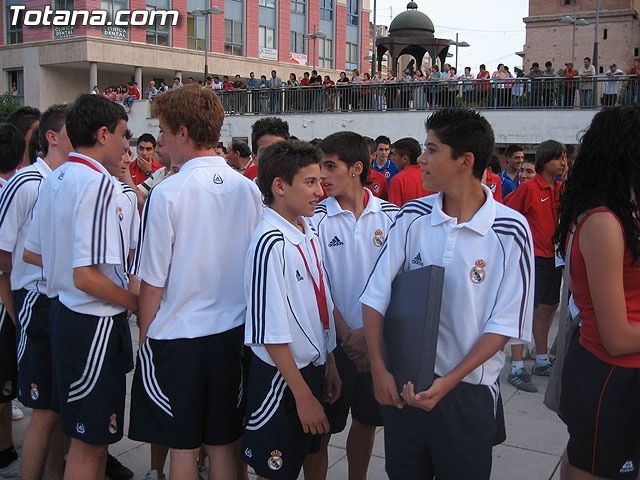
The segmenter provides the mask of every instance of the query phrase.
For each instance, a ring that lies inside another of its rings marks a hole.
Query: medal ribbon
[[[83,158],[70,155],[68,161],[70,162],[82,164],[86,166],[99,173],[102,173],[97,167],[87,160]]]
[[[311,240],[311,244],[316,260],[319,277],[319,286],[316,282],[311,272],[306,258],[300,246],[296,245],[298,251],[304,262],[307,273],[311,279],[314,289],[319,314],[322,324],[323,329],[325,332],[329,330],[329,314],[327,304],[327,300],[321,264],[319,260],[314,242]]]

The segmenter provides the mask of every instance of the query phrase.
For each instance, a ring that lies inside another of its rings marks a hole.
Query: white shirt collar
[[[86,160],[96,167],[99,172],[111,178],[111,176],[104,166],[96,160],[86,155],[81,154],[74,151],[69,153],[69,157],[70,161],[73,157],[75,157]]]
[[[481,185],[486,197],[484,204],[481,207],[468,222],[463,223],[458,226],[468,228],[475,231],[481,235],[486,235],[494,223],[496,211],[496,203],[489,188],[484,185]],[[457,223],[457,219],[446,214],[442,209],[443,193],[439,192],[436,197],[431,215],[431,225],[438,225],[446,222],[453,221]]]
[[[368,213],[378,213],[381,209],[381,202],[368,188],[363,189],[368,193],[368,200],[362,213],[362,217],[363,216]],[[328,197],[324,202],[326,206],[327,210],[327,215],[331,217],[337,215],[347,212],[340,205],[338,201],[333,197]]]
[[[203,167],[220,167],[224,166],[230,168],[224,159],[224,158],[217,156],[202,156],[200,157],[195,157],[189,160],[182,165],[179,172],[183,172],[188,171],[192,169]]]
[[[299,219],[305,230],[304,234],[297,228],[283,217],[272,209],[271,208],[267,208],[263,216],[263,220],[264,220],[281,231],[288,241],[295,245],[298,245],[302,243],[307,239],[311,239],[315,236],[308,222],[304,217],[300,217]]]

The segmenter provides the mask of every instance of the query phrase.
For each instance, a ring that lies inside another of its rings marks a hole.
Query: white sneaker
[[[24,417],[24,413],[18,406],[13,403],[12,404],[12,420],[15,421],[22,419]]]
[[[0,468],[0,478],[9,480],[10,479],[21,479],[21,459],[19,456],[17,459],[7,466],[3,468]]]

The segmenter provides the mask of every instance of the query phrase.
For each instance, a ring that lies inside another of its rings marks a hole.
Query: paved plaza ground
[[[508,364],[502,373],[501,384],[504,407],[507,438],[503,444],[494,448],[492,480],[558,480],[560,456],[566,444],[568,437],[564,424],[542,404],[547,378],[533,377],[534,382],[538,387],[539,392],[533,394],[518,391],[507,382]],[[110,447],[110,452],[119,458],[121,462],[134,471],[136,480],[142,480],[149,466],[149,445],[127,439],[126,435],[121,441]],[[330,443],[329,458],[330,466],[328,480],[347,480],[346,431],[341,434],[333,436]],[[380,428],[377,432],[368,478],[374,480],[387,478],[384,468],[384,449],[383,432]],[[25,417],[21,420],[13,422],[14,437],[17,447],[21,446],[24,433],[30,417],[30,410],[25,408]],[[134,349],[137,350],[137,328],[132,321],[132,330],[134,341]],[[124,431],[128,431],[128,408],[130,404],[130,396],[128,393],[126,402],[127,412]],[[128,383],[130,387],[133,373],[128,375]],[[527,361],[527,368],[531,368],[531,363]]]

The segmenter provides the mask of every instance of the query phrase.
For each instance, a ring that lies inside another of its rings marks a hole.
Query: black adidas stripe
[[[252,310],[252,343],[258,344],[263,343],[265,334],[266,299],[267,279],[267,270],[269,258],[271,251],[276,244],[280,242],[284,242],[284,236],[279,230],[270,230],[261,236],[256,245],[253,261],[252,278],[251,304]]]
[[[9,207],[18,193],[21,187],[32,182],[42,183],[43,177],[39,173],[33,172],[28,172],[20,176],[20,178],[14,178],[2,189],[2,193],[0,195],[0,226],[4,223]]]

